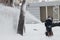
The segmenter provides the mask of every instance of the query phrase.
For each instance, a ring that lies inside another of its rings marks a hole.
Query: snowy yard
[[[25,31],[23,36],[22,36],[19,34],[17,34],[17,28],[19,16],[20,10],[16,8],[7,7],[7,6],[0,5],[0,40],[60,40],[60,27],[57,27],[53,28],[53,33],[55,34],[51,37],[46,37],[45,34],[45,30],[46,32],[45,28],[44,23],[39,22],[39,20],[37,19],[32,15],[27,12],[26,13],[26,17],[25,21],[26,19],[25,27]],[[27,24],[28,23],[30,24]],[[34,24],[33,25],[33,23],[34,23]]]

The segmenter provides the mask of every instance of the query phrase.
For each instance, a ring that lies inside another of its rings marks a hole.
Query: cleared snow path
[[[53,28],[53,31],[54,35],[50,37],[46,37],[45,34],[46,30],[45,29],[44,23],[41,23],[37,24],[26,24],[26,31],[23,37],[19,39],[22,40],[60,40],[60,27],[58,26]]]

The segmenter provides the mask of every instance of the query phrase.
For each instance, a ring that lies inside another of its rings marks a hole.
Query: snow
[[[17,26],[18,26],[19,15],[20,15],[20,9],[17,8],[9,7],[2,4],[0,4],[0,40],[11,40],[12,39],[12,40],[17,40],[17,39],[20,36],[21,37],[22,36],[17,34]],[[39,22],[34,16],[28,13],[28,16],[26,12],[26,17],[25,17],[27,19],[26,22],[28,21],[29,24],[29,21],[32,23],[32,22],[35,22],[36,21],[37,22]],[[28,19],[31,19],[28,21]],[[33,17],[33,18],[32,17]],[[33,21],[32,20],[33,20]],[[36,20],[37,20],[37,21]]]
[[[60,35],[59,30],[60,32],[60,27],[54,27],[53,30],[54,35],[50,37],[46,37],[45,34],[46,30],[45,29],[44,23],[40,24],[42,23],[37,23],[39,24],[26,24],[26,32],[22,38],[20,39],[23,40],[60,40]],[[35,29],[37,30],[34,30]]]
[[[51,37],[47,37],[45,35],[46,30],[45,29],[44,23],[41,23],[39,20],[29,13],[27,10],[25,15],[26,15],[26,19],[25,19],[27,23],[29,23],[29,24],[27,24],[25,23],[25,32],[24,32],[24,35],[22,36],[20,34],[17,34],[17,25],[18,25],[19,13],[20,13],[20,10],[16,8],[13,8],[13,7],[8,7],[3,5],[0,5],[0,40],[60,40],[60,27],[58,26],[53,28],[53,33],[55,34],[52,36]],[[32,22],[35,22],[35,21],[38,22],[38,23],[35,24],[31,24]],[[31,21],[29,22],[29,21]],[[27,19],[27,20],[26,19]],[[33,21],[32,20],[33,20]],[[31,23],[30,22],[31,22]]]

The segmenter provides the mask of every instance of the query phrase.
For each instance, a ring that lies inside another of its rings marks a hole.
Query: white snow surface
[[[27,17],[26,15],[26,17],[29,19],[26,19],[30,21],[30,20],[29,18],[33,18],[31,20],[34,20],[38,21],[38,22],[40,23],[34,24],[25,24],[25,31],[23,36],[22,36],[19,34],[17,34],[17,28],[19,16],[18,16],[20,12],[20,10],[16,8],[9,7],[2,5],[0,5],[0,40],[60,40],[60,27],[58,26],[53,28],[53,31],[54,35],[50,37],[46,37],[45,34],[46,30],[45,29],[44,23],[43,23],[39,22],[39,20],[36,19],[33,15],[29,16],[28,16],[29,15],[31,15],[29,14],[28,15],[26,13]],[[27,13],[29,12],[25,12]],[[32,16],[33,17],[31,17],[31,16]]]

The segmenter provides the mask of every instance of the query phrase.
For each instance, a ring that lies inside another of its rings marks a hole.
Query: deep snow
[[[19,13],[20,13],[20,10],[16,8],[12,8],[12,7],[7,7],[8,6],[0,5],[0,40],[60,40],[60,27],[55,27],[53,28],[53,33],[55,34],[52,37],[47,37],[45,36],[45,32],[46,30],[45,29],[44,23],[42,23],[37,19],[33,15],[29,14],[29,12],[26,11],[26,14],[27,16],[26,17],[27,17],[27,20],[25,19],[25,20],[28,21],[27,23],[30,23],[31,22],[31,23],[36,21],[37,22],[36,24],[25,24],[25,32],[24,32],[24,35],[22,36],[20,34],[17,34],[17,25],[18,25]],[[29,22],[29,21],[31,21]],[[29,16],[28,15],[29,15]],[[32,21],[33,20],[33,21]]]

